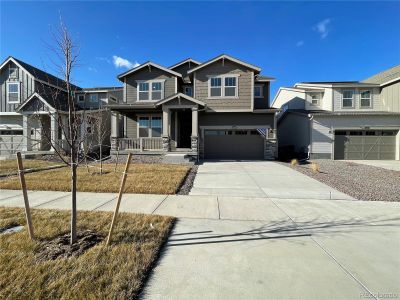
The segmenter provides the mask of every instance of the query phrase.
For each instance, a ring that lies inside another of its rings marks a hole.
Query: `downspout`
[[[309,124],[310,128],[309,131],[309,144],[308,151],[307,160],[310,160],[310,157],[312,144],[311,139],[312,141],[312,129],[313,115],[311,114],[308,115],[310,123]]]

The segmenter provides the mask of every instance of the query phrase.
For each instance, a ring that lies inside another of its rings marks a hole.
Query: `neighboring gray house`
[[[270,83],[273,78],[260,75],[261,68],[226,55],[221,55],[202,63],[189,58],[168,68],[164,67],[152,62],[147,62],[118,76],[123,85],[123,100],[117,104],[108,105],[113,112],[112,133],[112,148],[114,152],[118,149],[125,153],[129,151],[155,153],[179,152],[208,159],[273,159],[276,154],[276,110],[269,106]]]
[[[52,75],[13,57],[8,57],[0,66],[0,156],[9,156],[20,150],[25,154],[42,154],[54,152],[44,135],[45,131],[50,132],[53,141],[62,141],[65,137],[56,119],[60,115],[64,125],[67,126],[67,101],[64,81]],[[122,88],[99,88],[85,89],[72,85],[76,95],[76,105],[81,112],[96,111],[96,116],[100,115],[107,120],[109,129],[111,124],[110,112],[105,109],[104,104],[117,103],[122,94]],[[81,130],[91,130],[90,114],[84,114],[87,118],[82,123]],[[109,135],[103,139],[109,145]],[[104,112],[98,113],[103,106]]]
[[[278,117],[278,138],[281,154],[291,147],[298,156],[301,152],[312,158],[353,159],[400,160],[400,64],[390,69],[362,81],[344,82],[301,82],[290,88],[280,88],[272,104],[273,107],[281,109],[281,113]]]

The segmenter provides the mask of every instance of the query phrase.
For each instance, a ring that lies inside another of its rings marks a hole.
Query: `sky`
[[[51,34],[58,25],[61,16],[79,48],[79,65],[74,74],[75,83],[81,87],[114,86],[123,85],[117,79],[117,75],[136,65],[150,60],[167,67],[189,57],[199,61],[205,61],[224,53],[261,67],[263,75],[275,77],[276,81],[272,83],[271,96],[275,95],[280,86],[289,86],[302,81],[332,81],[361,80],[400,63],[400,2],[360,2],[328,2],[324,1],[292,2],[243,1],[239,2],[135,2],[131,1],[117,2],[56,2],[0,2],[0,57],[2,61],[10,55],[55,74],[52,63],[54,56],[48,45],[55,45]]]

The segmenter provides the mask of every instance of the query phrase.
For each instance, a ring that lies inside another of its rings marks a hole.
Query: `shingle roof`
[[[14,57],[11,57],[20,64],[27,71],[37,79],[48,83],[65,89],[66,85],[65,81],[51,74],[37,68]],[[81,88],[75,85],[71,84],[72,88],[76,90],[82,89]]]
[[[400,78],[400,65],[396,65],[396,66],[381,72],[362,81],[362,82],[367,83],[383,84],[389,82],[398,78]]]

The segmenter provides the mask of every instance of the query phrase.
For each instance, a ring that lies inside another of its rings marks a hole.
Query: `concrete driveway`
[[[347,160],[347,161],[359,164],[362,164],[371,166],[378,167],[386,169],[400,172],[400,161],[392,160]]]
[[[305,175],[276,162],[264,161],[249,162],[249,161],[228,162],[212,161],[207,161],[200,165],[190,195],[197,195],[234,196],[257,197],[290,198],[325,199],[347,199],[352,200],[353,198]]]

